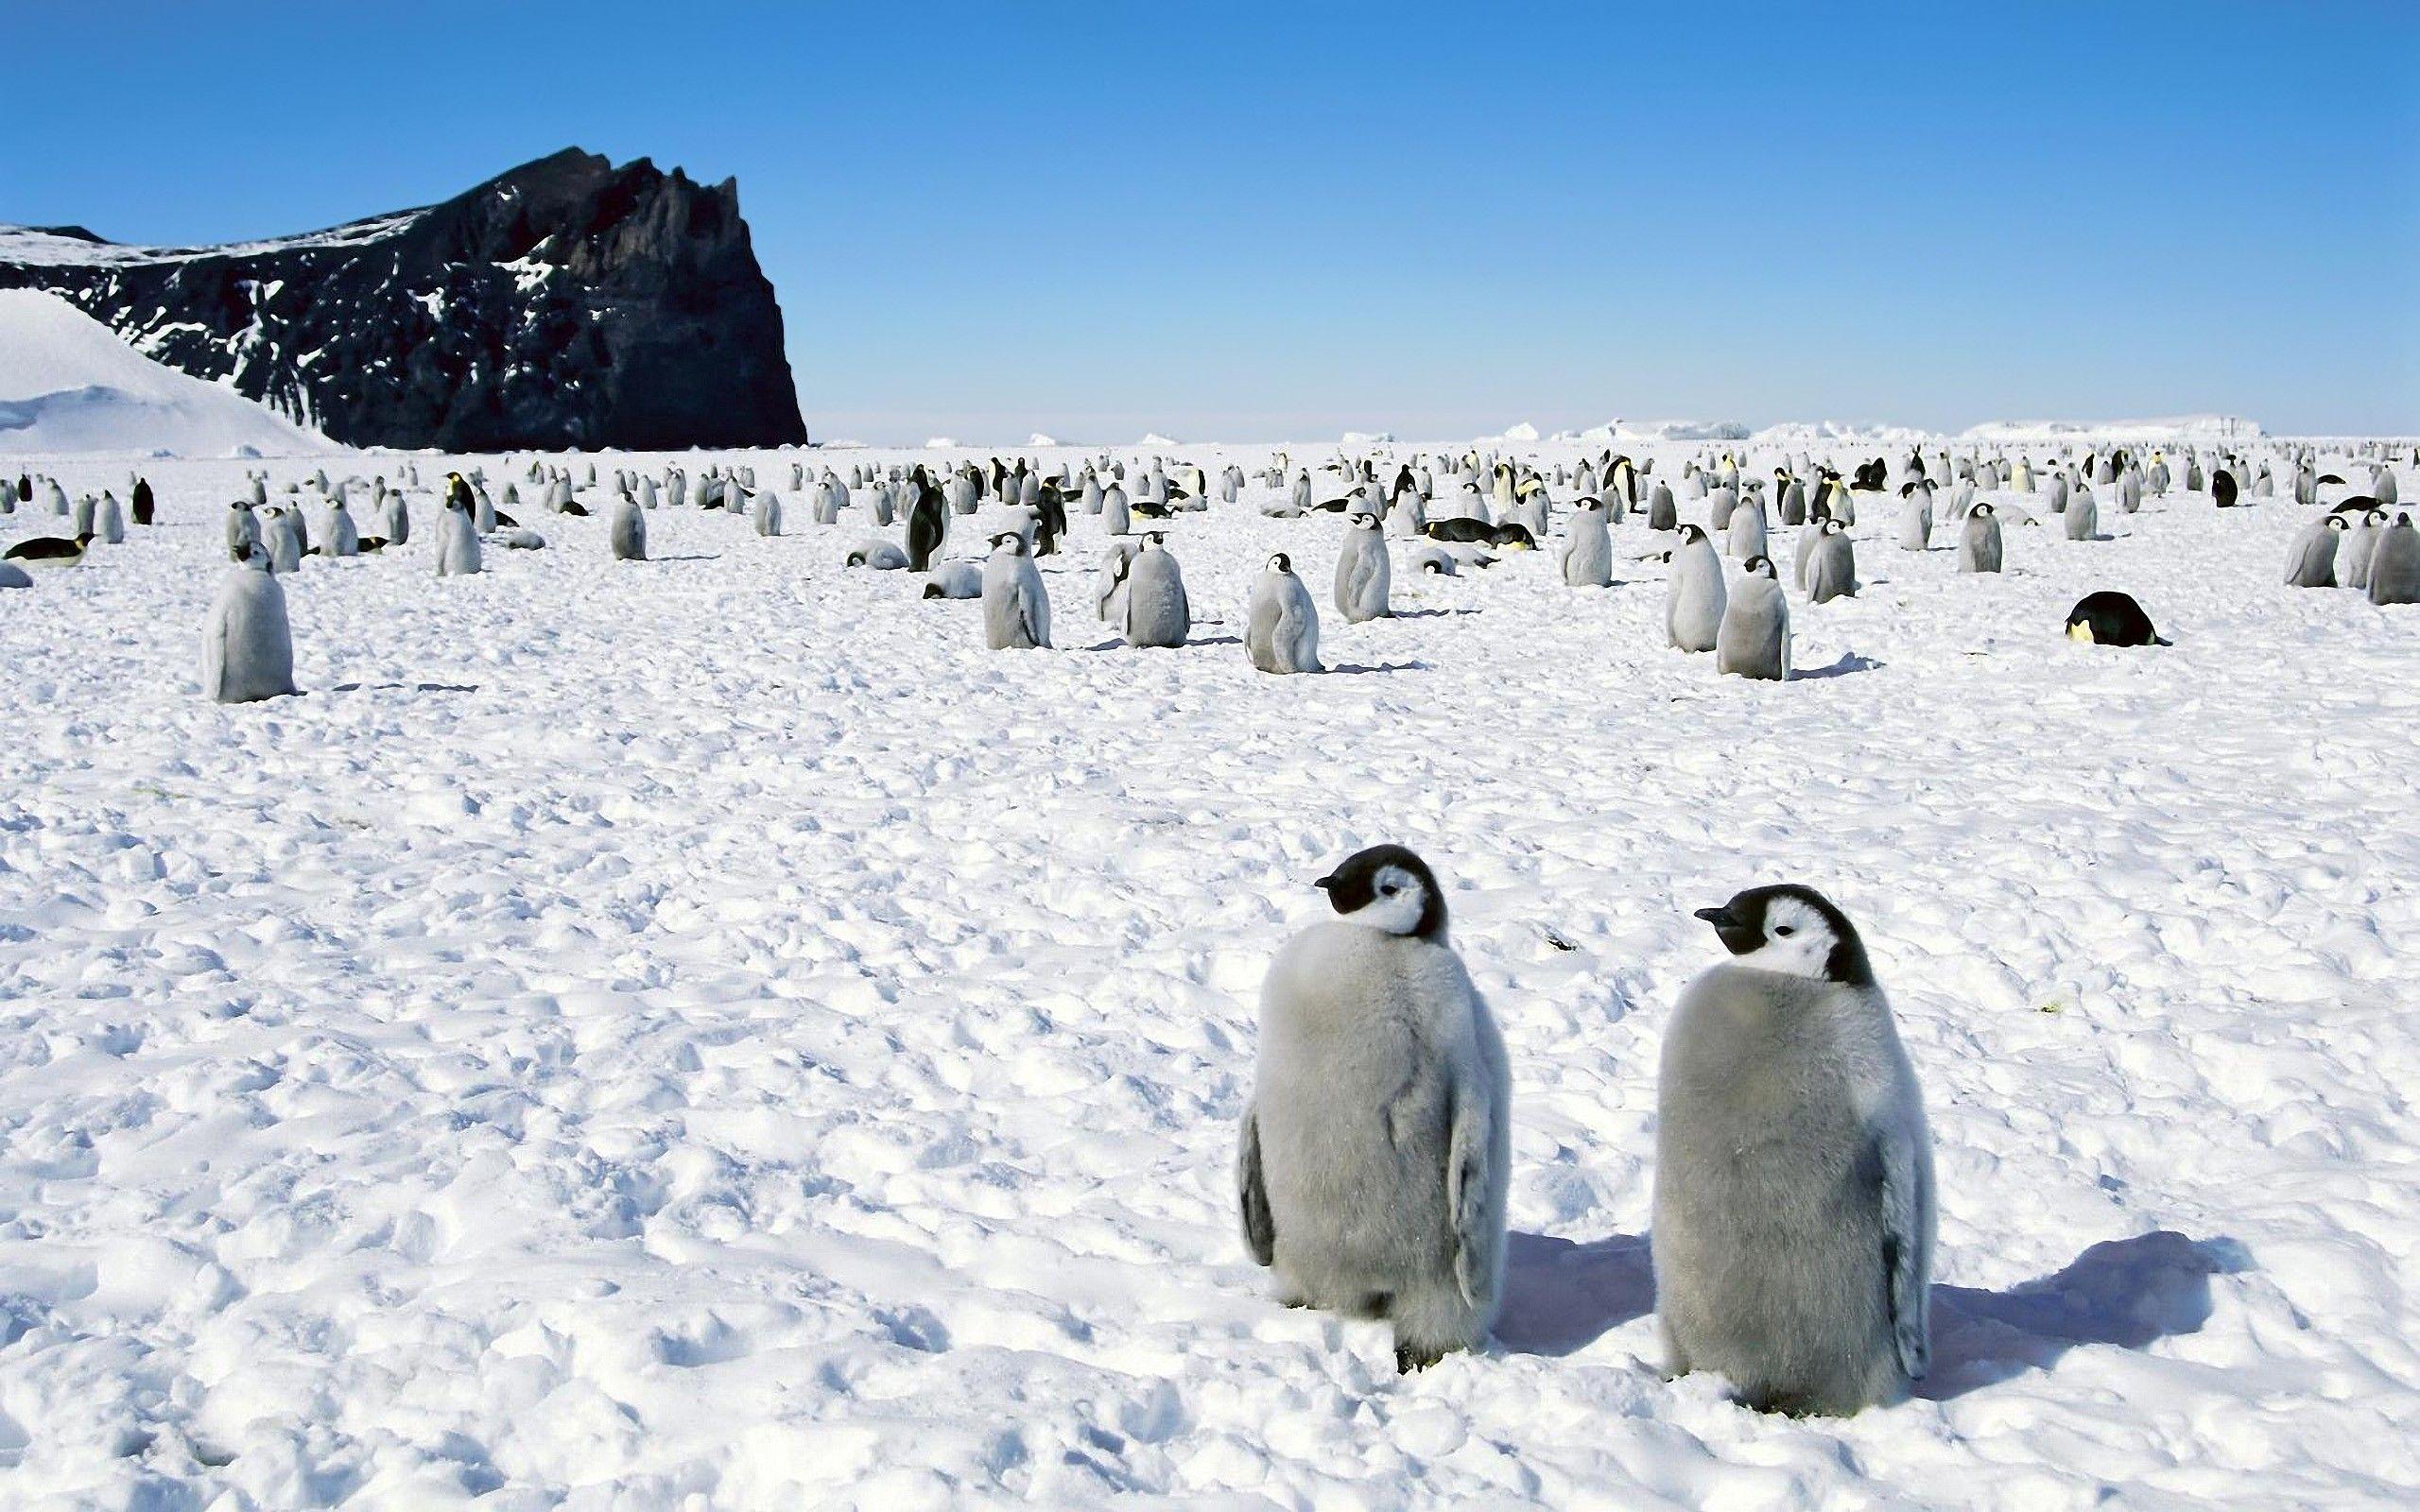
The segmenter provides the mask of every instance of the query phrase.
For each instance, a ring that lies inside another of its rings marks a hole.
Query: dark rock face
[[[0,287],[42,287],[67,298],[154,359],[203,379],[221,381],[349,444],[471,452],[561,448],[648,450],[791,445],[806,442],[773,289],[756,263],[733,180],[709,188],[640,160],[616,169],[605,158],[569,149],[515,169],[436,206],[267,243],[202,249],[120,248],[74,226],[36,232],[0,228]]]

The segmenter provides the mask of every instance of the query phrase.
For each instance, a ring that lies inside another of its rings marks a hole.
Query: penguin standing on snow
[[[1128,644],[1138,647],[1178,647],[1184,645],[1190,627],[1189,605],[1178,562],[1165,548],[1165,532],[1152,532],[1146,535],[1143,548],[1132,559],[1128,574],[1122,632]]]
[[[269,571],[266,552],[248,544],[235,563],[227,572],[207,620],[203,639],[202,686],[205,696],[221,703],[250,702],[295,694],[291,636],[284,592]]]
[[[1391,559],[1377,516],[1366,509],[1355,512],[1339,556],[1334,583],[1335,601],[1348,625],[1390,615]]]
[[[147,527],[154,524],[156,503],[154,492],[147,478],[138,477],[133,486],[130,501],[133,523],[138,526]]]
[[[987,645],[993,649],[1049,648],[1049,606],[1045,587],[1033,559],[1025,553],[1023,533],[1011,531],[994,535],[991,543],[993,551],[983,569],[983,611]]]
[[[626,491],[618,497],[609,520],[609,547],[613,560],[642,561],[647,559],[647,524],[642,506]]]
[[[1559,563],[1564,582],[1574,587],[1607,588],[1612,582],[1612,547],[1602,502],[1592,496],[1576,500]]]
[[[1928,1287],[1935,1231],[1932,1149],[1919,1086],[1857,930],[1833,903],[1809,888],[1788,885],[1753,888],[1696,916],[1710,922],[1735,959],[1708,970],[1687,988],[1667,1033],[1660,1068],[1651,1245],[1657,1312],[1670,1376],[1720,1370],[1756,1411],[1842,1415],[1900,1400],[1929,1366]]]
[[[1806,588],[1812,602],[1820,605],[1839,596],[1854,596],[1858,591],[1852,541],[1842,522],[1836,520],[1824,522],[1816,540],[1806,568]]]
[[[1996,574],[2002,571],[2002,535],[1995,506],[1988,503],[1977,503],[1971,508],[1962,528],[1955,571],[1961,574]]]
[[[782,534],[783,510],[781,498],[773,490],[767,488],[754,495],[751,502],[751,520],[753,530],[758,537],[767,539],[777,538]]]
[[[2290,553],[2284,581],[2289,586],[2310,588],[2331,588],[2336,586],[2336,560],[2340,541],[2348,527],[2344,517],[2332,512],[2314,520],[2299,534]]]
[[[2166,646],[2171,643],[2158,637],[2150,617],[2131,595],[2116,591],[2098,591],[2078,601],[2065,621],[2065,631],[2068,638],[2084,644],[2126,647],[2152,645]]]
[[[909,571],[927,572],[934,555],[942,547],[946,527],[946,507],[942,491],[918,466],[913,476],[917,493],[909,507],[907,526],[907,552]]]
[[[1921,552],[1927,550],[1933,524],[1933,497],[1929,487],[1911,484],[1905,490],[1897,544],[1904,550]]]
[[[1096,616],[1107,625],[1122,626],[1125,618],[1124,606],[1129,570],[1140,548],[1136,542],[1126,540],[1112,540],[1106,548],[1096,576]]]
[[[2373,552],[2390,519],[2384,509],[2372,507],[2356,512],[2348,511],[2350,525],[2339,551],[2338,578],[2344,587],[2365,592],[2368,588]]]
[[[1692,523],[1679,526],[1680,541],[1668,554],[1668,642],[1675,649],[1695,653],[1714,650],[1728,600],[1720,562],[1706,533]]]
[[[2098,520],[2096,501],[2090,488],[2080,486],[2066,504],[2063,521],[2066,538],[2072,541],[2090,541],[2096,540]]]
[[[440,576],[477,575],[482,569],[480,539],[474,526],[469,501],[460,494],[449,493],[439,523],[435,572]]]
[[[1407,1373],[1483,1343],[1500,1300],[1509,1168],[1510,1091],[1506,1054],[1493,1019],[1448,940],[1445,901],[1429,868],[1409,849],[1389,844],[1357,852],[1320,883],[1340,919],[1311,925],[1281,950],[1264,981],[1254,1089],[1242,1125],[1236,1176],[1245,1235],[1253,1259],[1273,1271],[1282,1300],[1391,1323],[1398,1369]]]
[[[1251,597],[1245,641],[1249,659],[1256,669],[1270,674],[1314,673],[1323,670],[1318,657],[1318,616],[1311,594],[1293,571],[1287,554],[1272,555]]]
[[[249,500],[239,499],[231,503],[225,527],[225,544],[231,560],[239,562],[246,559],[248,548],[259,543],[261,537],[260,521]]]
[[[359,533],[348,510],[344,497],[340,493],[331,501],[329,513],[323,528],[322,551],[325,556],[348,558],[359,555]]]
[[[2399,511],[2393,525],[2379,532],[2368,564],[2367,597],[2374,606],[2420,604],[2420,531],[2415,529],[2409,511]]]
[[[1768,680],[1787,680],[1790,668],[1788,603],[1778,581],[1775,566],[1768,557],[1757,556],[1745,562],[1743,580],[1730,594],[1719,627],[1716,646],[1718,673]]]

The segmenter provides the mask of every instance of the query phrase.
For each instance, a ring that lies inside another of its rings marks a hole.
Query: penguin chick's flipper
[[[1455,1276],[1463,1300],[1474,1308],[1496,1292],[1504,1194],[1494,1190],[1492,1143],[1497,1116],[1484,1077],[1478,1077],[1471,1086],[1458,1089],[1449,1143],[1446,1192],[1455,1247]]]
[[[1264,1181],[1256,1111],[1247,1112],[1237,1167],[1238,1189],[1244,1231],[1248,1246],[1257,1263],[1265,1267],[1273,1263],[1274,1226]]]
[[[1920,1215],[1930,1209],[1929,1177],[1912,1142],[1893,1131],[1880,1138],[1884,1259],[1893,1341],[1902,1369],[1910,1380],[1923,1379],[1930,1363],[1925,1243]]]

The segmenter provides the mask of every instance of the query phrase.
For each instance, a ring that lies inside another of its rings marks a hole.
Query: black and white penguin
[[[48,537],[34,537],[16,542],[0,553],[0,559],[20,562],[31,566],[72,566],[80,564],[85,558],[89,545],[97,538],[88,532],[73,538]]]
[[[927,572],[933,558],[944,543],[946,528],[946,504],[942,491],[919,464],[911,477],[915,490],[915,497],[909,506],[907,525],[907,564],[909,571]]]
[[[2069,639],[2091,644],[2128,647],[2170,645],[2169,642],[2157,636],[2151,619],[2133,597],[2121,592],[2102,590],[2088,594],[2077,602],[2065,622],[2065,631]]]

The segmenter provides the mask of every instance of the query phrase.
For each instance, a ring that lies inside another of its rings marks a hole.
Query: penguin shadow
[[[1391,610],[1387,617],[1401,620],[1408,620],[1439,617],[1454,617],[1478,614],[1482,610],[1467,608],[1438,608],[1434,609]]]
[[[1428,664],[1420,661],[1374,664],[1339,664],[1322,667],[1321,676],[1383,674],[1399,672],[1427,670]]]
[[[1608,1332],[1650,1314],[1653,1310],[1654,1289],[1648,1236],[1620,1234],[1589,1243],[1517,1231],[1508,1236],[1504,1291],[1493,1336],[1509,1352],[1559,1357],[1579,1351]]]
[[[2161,1339],[2196,1332],[2212,1315],[2210,1278],[2254,1269],[2250,1254],[2234,1239],[2193,1240],[2171,1229],[2093,1245],[2057,1274],[1998,1292],[1938,1285],[1932,1289],[1933,1366],[1913,1395],[1929,1400],[1950,1400],[2036,1370],[2048,1371],[2071,1348],[2110,1344],[2130,1350],[2142,1350]]]
[[[1855,653],[1844,653],[1839,661],[1821,668],[1801,668],[1790,670],[1789,681],[1808,680],[1837,678],[1879,669],[1887,663]]]
[[[720,554],[691,554],[650,557],[644,558],[644,564],[690,562],[718,560]]]
[[[420,693],[469,693],[480,691],[479,685],[429,682],[407,683],[404,682],[377,683],[350,682],[335,685],[326,691],[333,693],[375,692],[384,691],[405,691]]]

